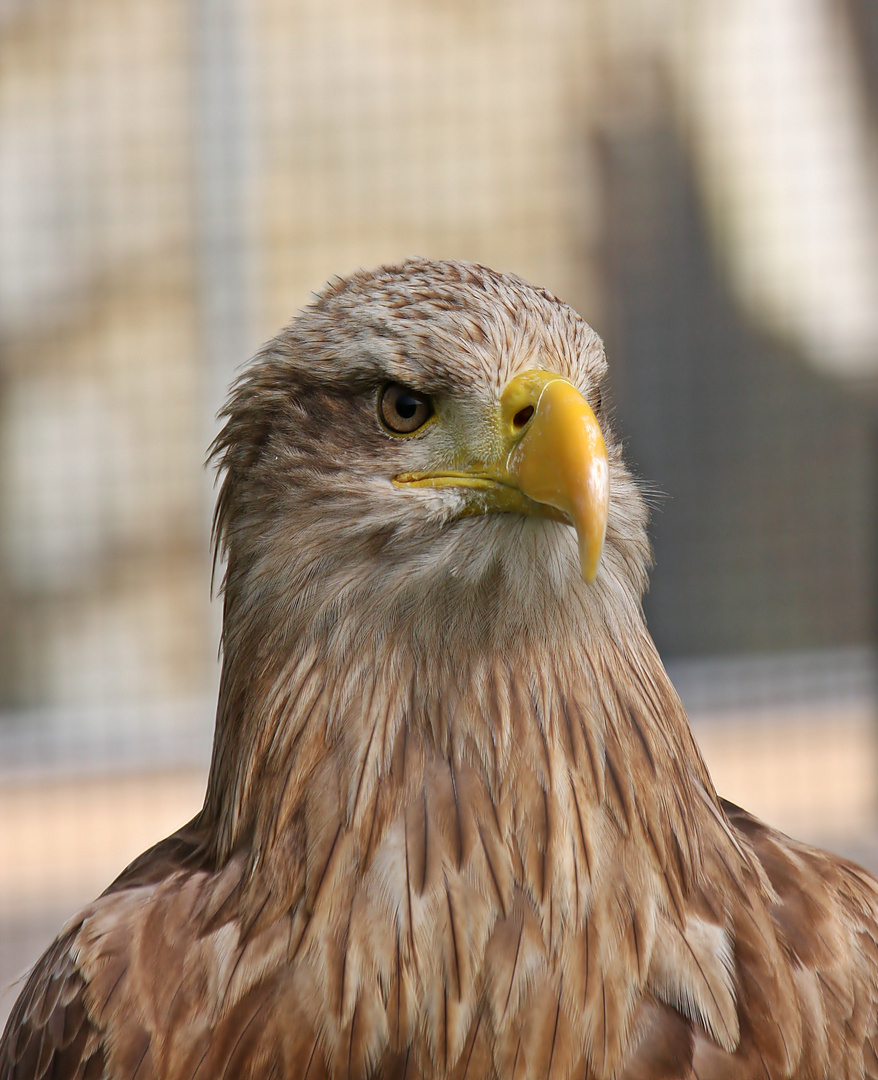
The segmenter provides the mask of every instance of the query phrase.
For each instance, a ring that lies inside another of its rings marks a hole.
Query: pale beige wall
[[[205,440],[200,404],[201,361],[196,308],[189,24],[185,5],[173,0],[77,0],[18,8],[4,20],[0,92],[0,577],[3,624],[2,702],[5,706],[109,699],[180,697],[204,690],[207,666],[205,510],[200,468]]]
[[[317,285],[334,274],[415,254],[474,259],[527,277],[590,309],[599,292],[592,254],[600,229],[599,191],[590,140],[593,133],[600,46],[596,33],[595,5],[568,0],[430,4],[391,0],[365,5],[349,0],[329,5],[303,2],[292,8],[279,0],[263,0],[253,8],[253,38],[264,45],[256,88],[262,132],[263,183],[259,193],[266,288],[264,323],[267,328],[285,321]]]

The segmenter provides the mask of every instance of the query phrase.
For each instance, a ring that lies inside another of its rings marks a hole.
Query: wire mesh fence
[[[875,415],[878,397],[878,188],[875,121],[878,20],[866,0],[644,3],[640,0],[337,2],[242,0],[8,0],[0,5],[0,648],[0,1013],[16,994],[10,982],[40,952],[64,917],[106,885],[130,858],[198,811],[209,753],[219,616],[209,601],[210,481],[202,465],[224,389],[237,367],[332,275],[415,254],[477,260],[544,285],[574,305],[608,341],[617,414],[633,465],[651,489],[656,566],[646,608],[649,625],[677,680],[721,791],[785,827],[871,860],[877,772],[874,717]]]

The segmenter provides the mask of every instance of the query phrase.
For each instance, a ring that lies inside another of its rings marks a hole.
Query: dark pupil
[[[413,396],[406,394],[400,394],[395,403],[395,407],[400,417],[407,420],[412,418],[415,414],[419,405],[419,401]]]

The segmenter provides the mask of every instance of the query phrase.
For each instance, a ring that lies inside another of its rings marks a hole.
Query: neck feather
[[[717,818],[717,801],[684,712],[643,625],[639,623],[621,639],[608,634],[580,650],[523,637],[501,653],[474,650],[462,660],[441,652],[425,655],[375,640],[354,650],[335,650],[318,636],[302,637],[281,661],[239,652],[227,641],[213,761],[202,822],[214,837],[214,856],[221,864],[239,849],[264,868],[277,867],[277,886],[291,903],[314,887],[327,846],[342,833],[355,837],[351,870],[362,873],[393,821],[436,788],[437,770],[447,777],[462,837],[468,800],[496,808],[499,831],[520,852],[521,872],[539,893],[551,887],[577,895],[600,863],[613,863],[628,840],[646,841],[674,899],[682,900],[701,871],[700,830],[691,827],[692,815]],[[558,834],[567,837],[574,857],[551,855]]]

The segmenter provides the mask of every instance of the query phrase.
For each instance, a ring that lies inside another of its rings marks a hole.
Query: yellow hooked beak
[[[458,471],[401,474],[393,480],[398,487],[467,488],[472,494],[466,513],[507,512],[528,513],[570,522],[577,531],[581,570],[586,582],[592,582],[597,573],[606,530],[609,500],[609,473],[606,447],[598,421],[585,399],[569,381],[555,373],[532,369],[513,378],[502,393],[496,431],[480,444],[494,447],[489,461],[480,461]]]

